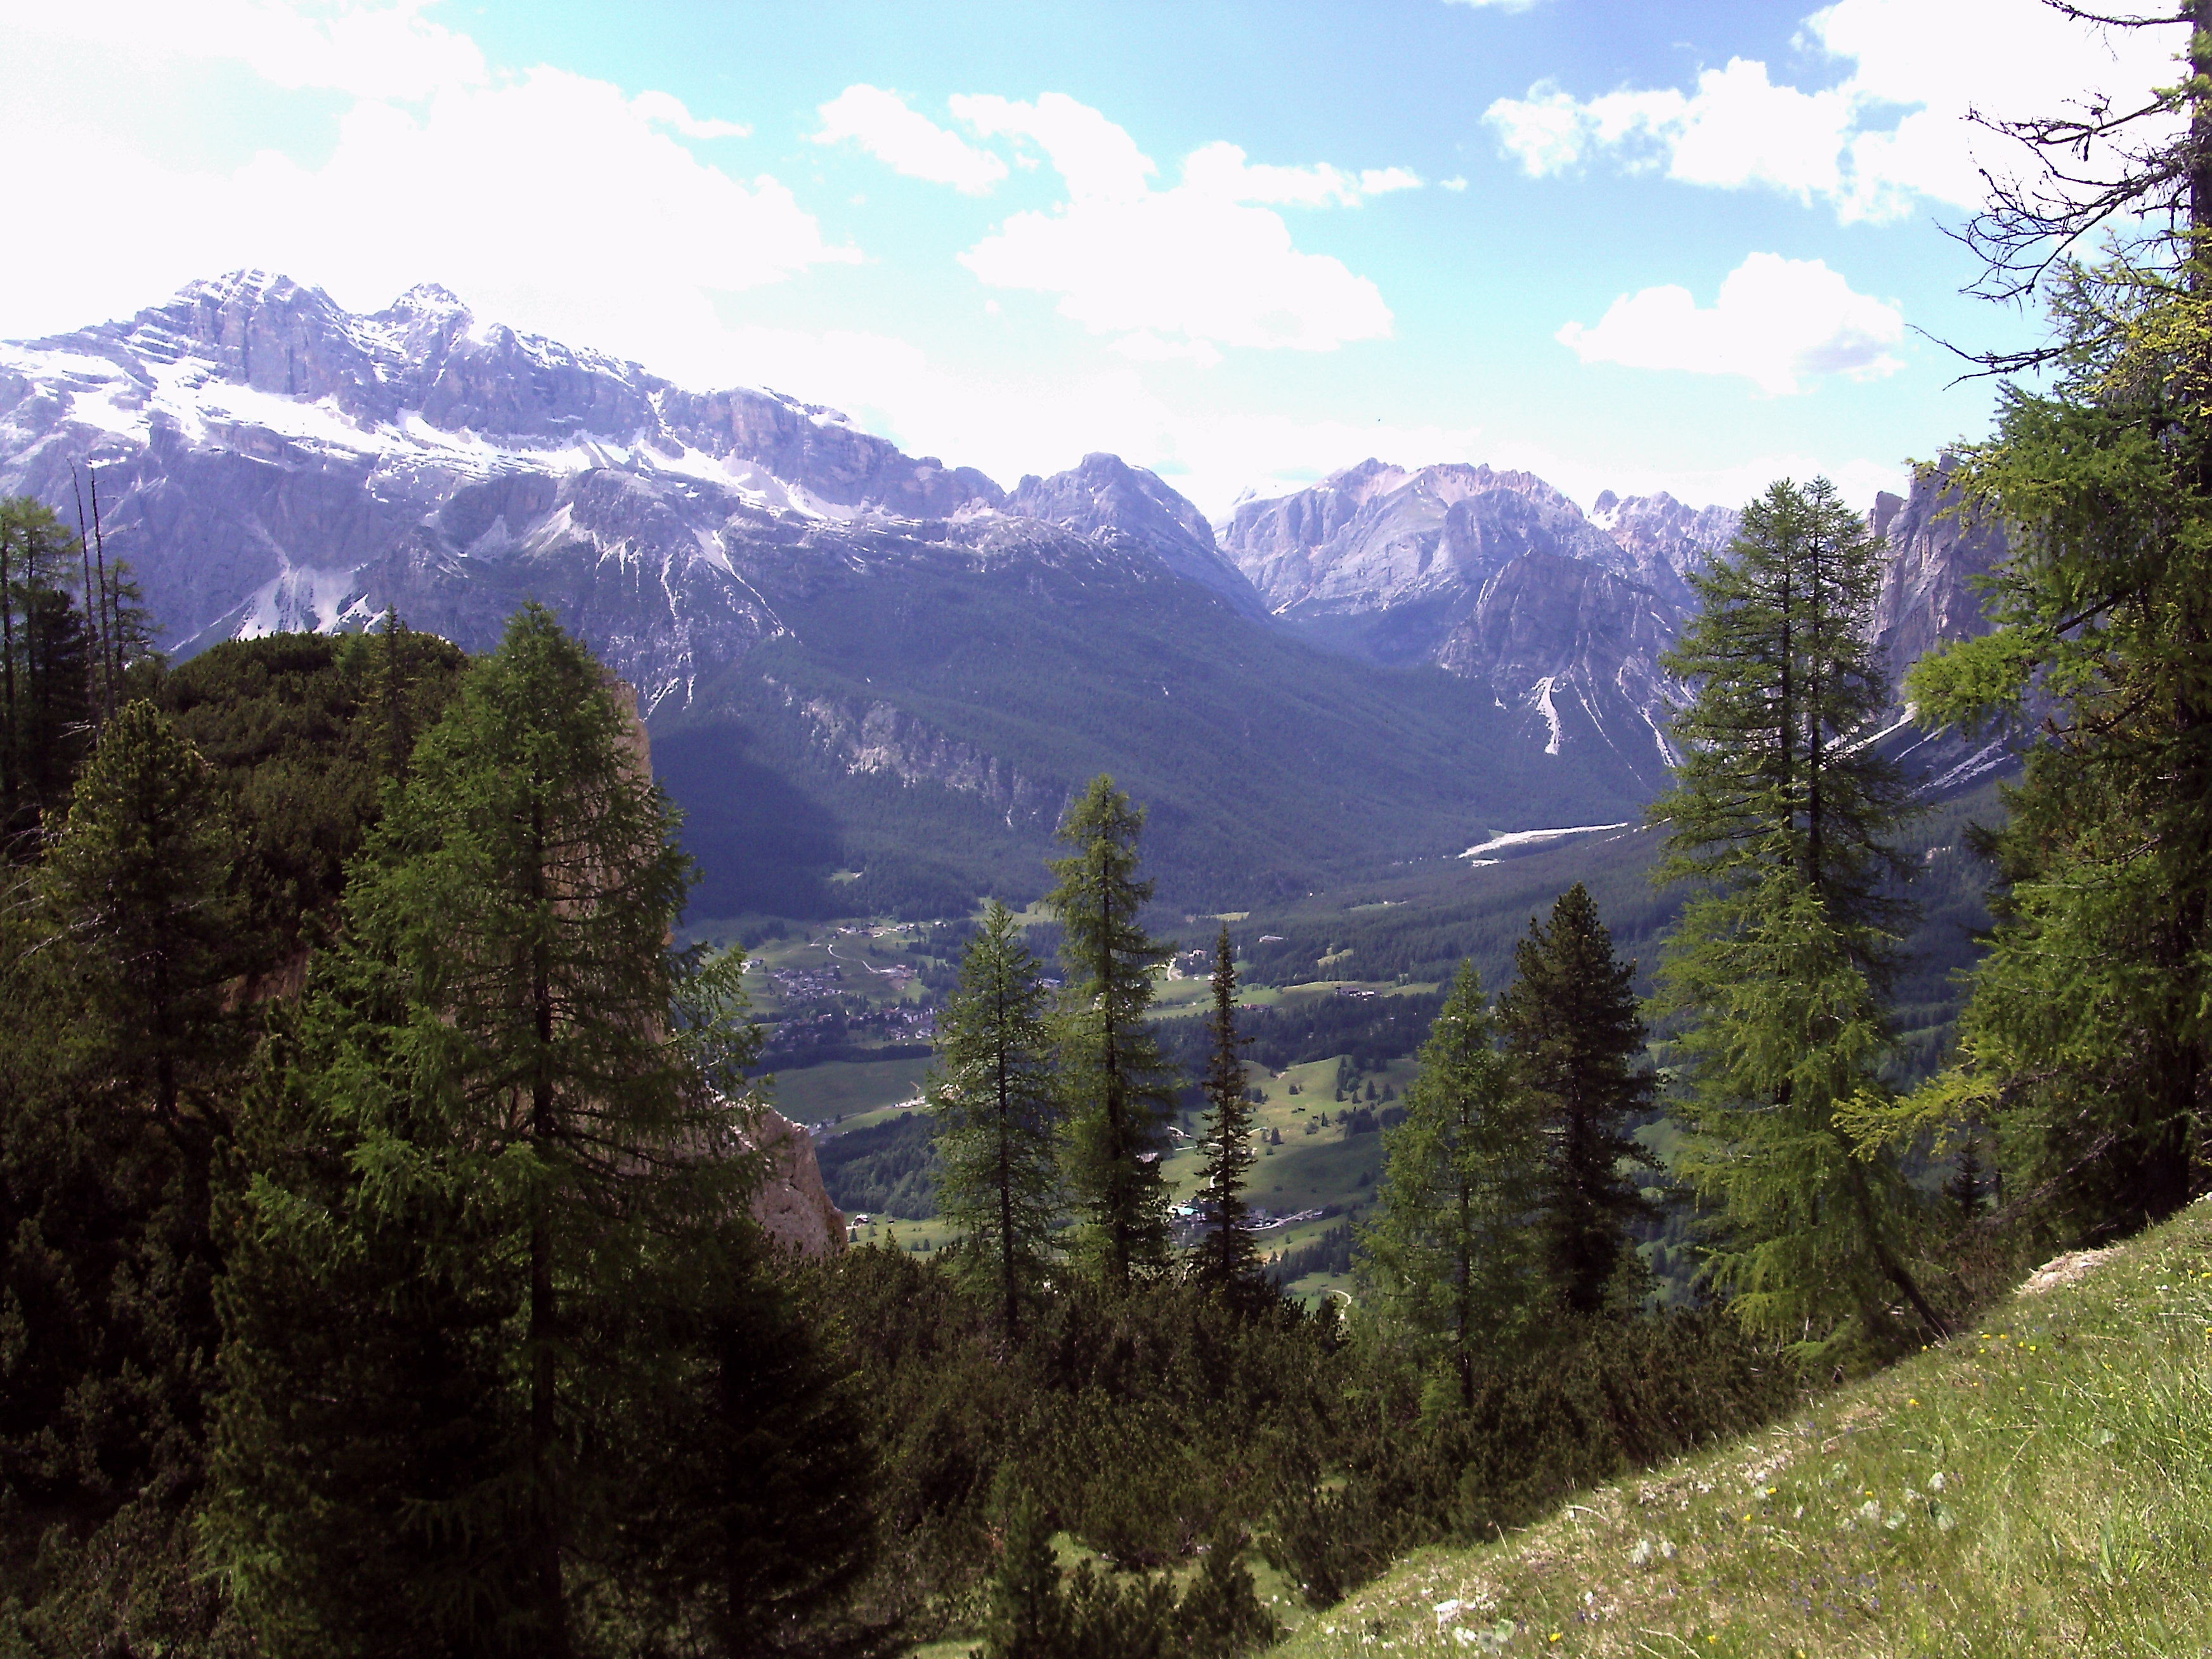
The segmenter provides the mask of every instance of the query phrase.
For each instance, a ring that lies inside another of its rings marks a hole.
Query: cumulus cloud
[[[1419,187],[1418,177],[1401,167],[1351,172],[1331,166],[1288,167],[1252,163],[1235,144],[1210,143],[1186,157],[1178,184],[1157,188],[1158,167],[1125,131],[1097,111],[1062,94],[1047,93],[1030,104],[991,95],[954,97],[952,112],[981,135],[1035,147],[1062,179],[1067,198],[1049,210],[1018,212],[958,257],[985,285],[1056,295],[1060,313],[1096,333],[1117,335],[1116,349],[1136,361],[1217,362],[1224,348],[1329,350],[1352,341],[1388,337],[1393,318],[1376,286],[1331,256],[1299,251],[1276,206],[1353,206],[1375,195]]]
[[[1699,74],[1692,88],[1622,89],[1585,99],[1541,81],[1524,98],[1496,100],[1485,115],[1502,149],[1533,177],[1570,171],[1601,156],[1690,184],[1730,189],[1759,185],[1830,204],[1843,222],[1893,220],[1924,200],[1954,207],[1978,206],[1987,190],[1977,161],[2005,166],[2004,145],[1965,120],[1970,106],[1997,118],[2057,111],[2082,99],[2084,80],[2100,77],[2129,96],[2173,78],[2178,31],[2100,30],[2068,19],[2036,0],[1841,0],[1805,19],[1803,40],[1848,70],[1838,84],[1810,90],[1774,82],[1765,62],[1739,58]]]
[[[1771,396],[1796,393],[1819,377],[1837,373],[1856,380],[1881,378],[1903,367],[1892,352],[1903,341],[1903,317],[1895,306],[1852,291],[1844,278],[1819,260],[1798,261],[1754,252],[1722,282],[1716,305],[1700,308],[1688,289],[1669,284],[1617,298],[1595,326],[1569,322],[1556,336],[1586,363],[1607,362],[1632,368],[1741,376]]]
[[[982,194],[1006,175],[1006,166],[996,155],[976,148],[910,108],[897,94],[857,82],[818,108],[822,126],[812,137],[813,142],[827,144],[851,142],[903,175],[951,186],[965,193]]]
[[[32,96],[0,98],[0,149],[25,175],[95,180],[98,201],[129,204],[131,234],[106,239],[94,262],[17,261],[7,275],[10,313],[33,326],[65,327],[131,310],[185,281],[251,263],[325,284],[343,304],[371,309],[426,277],[445,282],[488,317],[652,361],[681,349],[686,333],[718,329],[713,296],[784,281],[817,264],[857,259],[857,251],[826,243],[817,222],[773,176],[739,177],[701,157],[691,143],[740,136],[740,123],[700,116],[663,91],[632,96],[609,82],[544,67],[518,75],[489,72],[472,42],[428,23],[415,3],[279,6],[211,0],[185,29],[169,18],[178,8],[92,3],[82,8],[42,8],[10,46],[36,38],[56,62],[100,63],[110,46],[97,30],[149,28],[113,48],[144,56],[173,38],[173,57],[235,59],[286,85],[310,85],[349,95],[328,149],[304,160],[265,149],[240,167],[196,170],[109,120],[63,72]]]

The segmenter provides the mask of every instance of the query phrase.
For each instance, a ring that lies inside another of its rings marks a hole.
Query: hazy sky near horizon
[[[1404,465],[1462,459],[1533,469],[1587,504],[1604,488],[1736,504],[1775,477],[1825,471],[1862,504],[1948,442],[1985,432],[1993,394],[1953,354],[2033,338],[2038,319],[1961,295],[1978,267],[1952,235],[1983,194],[1978,167],[2016,164],[1964,115],[2050,111],[2096,90],[2124,100],[2172,78],[2179,29],[2099,33],[2027,0],[1841,0],[1823,9],[1732,0],[1656,6],[1599,0],[1021,0],[1021,3],[521,0],[0,0],[0,148],[16,185],[18,238],[0,270],[0,337],[29,337],[132,313],[192,278],[251,264],[283,271],[365,311],[426,280],[453,288],[480,317],[634,358],[683,385],[759,384],[836,408],[904,447],[1013,481],[1105,448],[1158,471],[1217,518],[1243,492],[1282,493],[1371,454]]]

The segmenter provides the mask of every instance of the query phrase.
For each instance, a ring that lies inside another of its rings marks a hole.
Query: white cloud
[[[951,186],[967,194],[982,194],[1006,175],[1006,167],[997,155],[974,147],[912,109],[896,94],[858,82],[818,108],[823,127],[812,136],[813,142],[827,144],[851,140],[902,174]]]
[[[1570,321],[1556,336],[1586,363],[1608,362],[1632,368],[1742,376],[1771,396],[1803,391],[1807,381],[1835,373],[1862,380],[1889,375],[1903,366],[1892,352],[1902,341],[1905,323],[1895,306],[1853,292],[1844,277],[1819,260],[1798,261],[1754,252],[1722,282],[1715,307],[1701,309],[1687,289],[1669,284],[1617,298],[1595,327]]]
[[[688,141],[735,137],[737,123],[695,118],[678,98],[654,91],[631,97],[611,83],[544,67],[520,75],[489,74],[472,43],[422,21],[416,4],[280,7],[210,0],[206,32],[175,27],[165,7],[44,8],[9,40],[94,63],[106,49],[94,27],[148,27],[192,58],[226,58],[350,96],[327,152],[305,162],[272,149],[228,170],[194,170],[125,137],[76,89],[0,100],[0,149],[25,176],[94,179],[103,202],[129,204],[131,234],[105,239],[97,261],[15,261],[3,277],[12,331],[75,326],[102,315],[125,314],[190,279],[253,264],[325,285],[345,305],[374,309],[420,280],[444,282],[486,316],[605,349],[665,360],[692,331],[717,328],[712,296],[786,280],[815,264],[856,260],[857,251],[825,243],[817,222],[774,177],[736,177],[695,155]],[[325,46],[351,41],[382,44],[378,62]],[[45,28],[49,13],[67,21],[59,37]],[[151,53],[143,36],[119,50]],[[267,38],[240,22],[270,24]]]
[[[1188,155],[1182,166],[1185,187],[1224,201],[1308,207],[1357,206],[1368,197],[1420,187],[1421,180],[1409,170],[1397,167],[1351,173],[1327,164],[1302,167],[1251,164],[1241,147],[1217,141]]]
[[[953,114],[984,136],[1030,140],[1042,149],[1075,200],[1134,201],[1148,192],[1147,179],[1158,172],[1154,163],[1141,153],[1131,136],[1097,111],[1061,93],[1045,93],[1031,105],[994,95],[956,95],[948,101]]]
[[[665,92],[649,90],[631,100],[631,106],[641,118],[666,126],[685,137],[695,139],[740,138],[751,137],[752,129],[749,125],[721,119],[695,117],[680,100]]]
[[[2100,77],[2123,98],[2173,80],[2179,30],[2100,30],[2072,21],[2036,0],[1842,0],[1806,18],[1804,41],[1850,68],[1838,84],[1808,91],[1772,81],[1766,64],[1741,58],[1698,75],[1693,89],[1619,90],[1583,100],[1545,81],[1522,99],[1497,100],[1485,114],[1503,148],[1531,177],[1559,173],[1606,154],[1633,170],[1656,169],[1680,182],[1725,188],[1761,185],[1830,203],[1844,222],[1898,218],[1923,199],[1956,208],[1978,206],[1986,192],[1976,148],[2003,167],[2008,148],[1965,120],[1970,106],[1997,118],[2057,112],[2084,97],[2084,82]]]
[[[1448,3],[1462,4],[1474,9],[1492,9],[1516,12],[1528,9],[1543,0],[1447,0]]]
[[[1164,190],[1151,183],[1158,169],[1123,129],[1064,94],[1045,94],[1032,105],[990,95],[954,97],[952,112],[981,134],[1036,145],[1066,183],[1067,199],[1051,210],[1017,212],[959,258],[987,286],[1057,295],[1059,313],[1096,333],[1118,335],[1117,349],[1137,361],[1217,362],[1223,348],[1332,349],[1349,342],[1389,337],[1392,315],[1374,283],[1330,256],[1300,252],[1274,206],[1352,206],[1373,195],[1417,187],[1419,179],[1402,167],[1352,173],[1336,167],[1255,165],[1234,144],[1210,143],[1185,158],[1181,183]]]
[[[487,70],[474,41],[421,15],[433,0],[202,0],[186,6],[175,0],[75,0],[70,5],[9,7],[9,24],[64,41],[131,53],[243,62],[259,76],[280,88],[336,90],[362,98],[418,100],[447,86],[481,82]]]

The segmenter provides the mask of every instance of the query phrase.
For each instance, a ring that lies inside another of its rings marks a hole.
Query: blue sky
[[[1458,459],[1533,469],[1587,503],[1604,487],[1736,503],[1777,475],[1826,471],[1862,502],[1949,441],[1984,430],[1991,398],[1938,342],[1974,349],[2026,338],[2034,320],[1960,296],[1975,266],[1949,236],[1979,196],[1974,166],[2013,162],[1963,122],[1964,109],[2042,111],[2100,88],[2130,95],[2162,77],[2177,32],[2101,38],[2027,0],[1839,0],[1831,6],[1396,0],[1206,3],[460,3],[454,0],[0,0],[0,148],[52,232],[46,258],[0,264],[0,338],[125,315],[195,276],[258,264],[373,310],[416,281],[443,282],[491,319],[634,357],[684,385],[761,384],[837,407],[905,446],[1013,480],[1106,448],[1158,470],[1217,517],[1243,492],[1279,493],[1372,454],[1406,465]]]

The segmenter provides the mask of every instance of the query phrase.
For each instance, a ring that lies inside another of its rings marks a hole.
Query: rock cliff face
[[[1656,655],[1672,641],[1680,614],[1651,591],[1587,561],[1533,550],[1515,559],[1485,585],[1473,614],[1449,635],[1436,657],[1440,667],[1488,684],[1498,702],[1522,712],[1524,733],[1555,757],[1572,738],[1614,746],[1655,783],[1677,757],[1663,723],[1668,684],[1656,665]]]
[[[763,1109],[757,1141],[769,1155],[768,1173],[752,1203],[752,1215],[775,1243],[805,1255],[829,1255],[842,1249],[848,1237],[844,1216],[830,1200],[823,1184],[812,1139],[805,1130],[770,1109]]]
[[[1626,565],[1619,548],[1559,492],[1531,474],[1461,465],[1431,466],[1411,472],[1370,459],[1290,497],[1239,504],[1227,528],[1224,544],[1277,617],[1303,630],[1384,661],[1432,660],[1445,639],[1472,611],[1484,585],[1511,560],[1529,550],[1589,560],[1607,568]]]
[[[1608,489],[1597,496],[1589,516],[1593,524],[1607,533],[1630,560],[1632,577],[1686,612],[1694,608],[1694,598],[1684,577],[1730,543],[1738,528],[1739,514],[1734,508],[1715,506],[1693,510],[1664,492],[1651,496],[1620,498]]]
[[[1874,633],[1897,678],[1921,655],[1939,643],[1978,635],[1988,630],[1984,596],[1972,583],[1993,572],[2007,548],[2000,526],[1968,515],[1951,480],[1952,459],[1948,454],[1917,475],[1905,498],[1883,491],[1870,517],[1871,526],[1887,544],[1889,560],[1875,617]]]
[[[1679,694],[1656,661],[1696,607],[1687,576],[1734,539],[1740,515],[1726,507],[1691,507],[1667,495],[1624,498],[1603,492],[1586,518],[1572,501],[1528,474],[1443,465],[1407,471],[1371,459],[1291,496],[1241,504],[1224,532],[1224,545],[1285,624],[1382,661],[1429,661],[1482,684],[1519,717],[1527,740],[1559,757],[1595,744],[1631,759],[1654,787],[1675,757],[1666,732],[1668,702]],[[1887,565],[1873,629],[1896,678],[1929,646],[1986,628],[1972,578],[1993,568],[2005,550],[1996,527],[1959,521],[1946,460],[1916,480],[1909,499],[1883,495],[1869,525],[1887,543]],[[1919,738],[1900,726],[1893,743],[1954,782],[2001,758],[1998,751]]]

